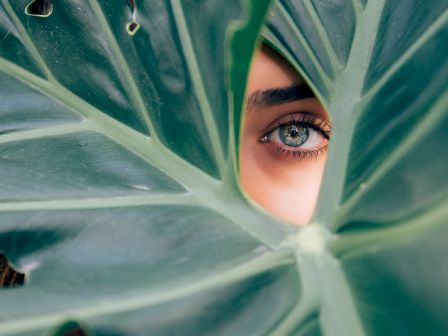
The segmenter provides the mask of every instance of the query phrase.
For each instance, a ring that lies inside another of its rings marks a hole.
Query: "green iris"
[[[280,138],[283,143],[288,146],[294,147],[298,147],[305,143],[309,136],[309,131],[308,127],[300,125],[285,125],[280,127],[279,128],[279,132]]]

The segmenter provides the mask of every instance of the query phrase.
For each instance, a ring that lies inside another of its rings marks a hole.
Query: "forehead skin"
[[[248,80],[248,93],[260,90],[264,90],[277,87],[285,87],[289,86],[293,83],[299,84],[303,82],[301,78],[294,69],[275,52],[269,47],[262,45],[255,54]]]

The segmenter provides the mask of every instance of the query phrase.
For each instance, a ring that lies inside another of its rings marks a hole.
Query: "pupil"
[[[293,126],[289,132],[290,136],[295,137],[299,135],[299,132],[295,126]]]
[[[286,125],[281,127],[280,127],[279,131],[281,140],[285,145],[293,147],[298,147],[304,144],[307,140],[309,136],[309,130],[306,126],[300,125]]]

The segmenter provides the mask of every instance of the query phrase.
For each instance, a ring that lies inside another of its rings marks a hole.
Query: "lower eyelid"
[[[263,143],[271,154],[279,158],[286,160],[294,160],[303,161],[311,159],[317,159],[328,150],[328,141],[323,145],[315,149],[295,149],[297,150],[290,149],[285,146],[280,145],[271,141]]]

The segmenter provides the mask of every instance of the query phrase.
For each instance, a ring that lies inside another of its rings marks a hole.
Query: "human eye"
[[[266,145],[268,150],[273,154],[280,158],[287,160],[305,160],[318,157],[327,151],[330,138],[331,126],[326,120],[310,113],[302,112],[294,112],[281,117],[270,124],[259,139],[260,143]]]

